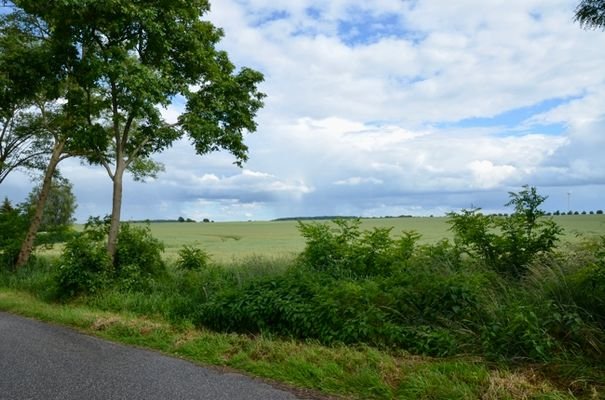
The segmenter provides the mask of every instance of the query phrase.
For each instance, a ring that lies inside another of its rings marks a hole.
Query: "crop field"
[[[215,261],[225,263],[251,256],[259,256],[275,258],[290,257],[302,250],[304,246],[304,241],[299,232],[295,221],[267,221],[261,222],[184,223],[152,223],[150,227],[153,235],[165,243],[165,258],[170,260],[175,258],[179,249],[184,245],[194,246],[207,250]],[[397,237],[401,232],[413,230],[421,234],[423,243],[433,243],[445,238],[452,239],[446,217],[416,217],[412,218],[362,219],[362,229],[371,229],[375,227],[393,228],[392,235]],[[605,235],[605,215],[574,215],[572,216],[557,216],[553,219],[564,228],[563,240],[573,242],[584,236]]]

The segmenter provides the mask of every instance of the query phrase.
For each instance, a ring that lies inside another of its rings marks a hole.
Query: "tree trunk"
[[[65,143],[65,141],[61,140],[53,145],[53,150],[45,174],[41,190],[36,203],[34,214],[27,233],[21,247],[16,264],[17,269],[22,267],[28,262],[34,247],[34,242],[40,226],[46,202],[51,188],[53,176],[60,161]]]
[[[120,224],[123,182],[123,176],[126,168],[126,164],[124,160],[117,158],[115,174],[113,176],[113,188],[112,211],[108,236],[107,251],[113,265],[115,261]]]

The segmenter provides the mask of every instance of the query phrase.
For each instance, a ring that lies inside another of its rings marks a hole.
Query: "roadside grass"
[[[83,332],[114,341],[153,349],[202,364],[236,369],[261,377],[286,384],[302,397],[315,398],[388,399],[576,399],[565,389],[558,388],[540,373],[530,367],[515,369],[491,364],[477,357],[436,359],[409,355],[402,352],[389,353],[365,346],[324,346],[312,341],[305,342],[279,339],[266,335],[246,335],[219,333],[194,328],[187,324],[174,325],[158,317],[147,317],[125,312],[120,313],[103,311],[80,305],[49,304],[21,291],[3,288],[0,292],[0,310],[72,327]],[[602,398],[595,387],[587,388],[585,398]]]

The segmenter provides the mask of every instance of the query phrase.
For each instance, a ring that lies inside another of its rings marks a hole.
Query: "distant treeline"
[[[394,216],[372,217],[346,216],[323,216],[301,217],[290,217],[278,218],[271,221],[297,221],[320,220],[324,220],[347,219],[357,219],[361,218],[368,219],[393,218],[412,218],[412,215],[402,215],[398,216]]]
[[[190,223],[194,223],[198,222],[198,221],[188,218],[179,217],[178,219],[156,219],[134,220],[130,220],[126,222],[133,223],[184,223],[182,222]],[[203,222],[206,223],[215,222],[206,218],[199,222]]]
[[[143,220],[129,220],[126,222],[133,223],[171,223],[180,222],[176,219],[145,219]]]

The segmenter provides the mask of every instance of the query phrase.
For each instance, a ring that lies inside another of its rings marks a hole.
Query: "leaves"
[[[575,21],[580,23],[583,28],[590,29],[605,29],[605,0],[582,0],[577,7],[575,11]]]

